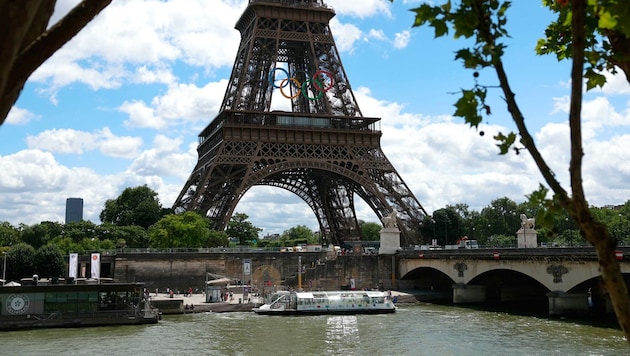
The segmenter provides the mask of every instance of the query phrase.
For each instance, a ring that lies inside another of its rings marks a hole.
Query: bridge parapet
[[[397,255],[401,258],[422,259],[459,259],[464,258],[468,259],[507,260],[570,260],[593,261],[597,260],[597,254],[593,247],[562,247],[560,248],[491,248],[469,249],[439,250],[415,250],[407,249],[398,251]],[[630,247],[617,247],[616,250],[621,252],[623,257],[622,261],[630,262]]]

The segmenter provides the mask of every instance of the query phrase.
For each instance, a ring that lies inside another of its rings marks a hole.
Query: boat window
[[[91,312],[97,309],[97,292],[49,292],[45,293],[44,310],[51,313],[58,312]]]

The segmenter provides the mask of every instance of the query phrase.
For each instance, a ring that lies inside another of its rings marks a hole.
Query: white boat
[[[393,301],[389,299],[386,293],[378,291],[327,291],[305,292],[290,292],[286,291],[276,293],[270,298],[270,302],[252,310],[258,314],[271,315],[346,314],[377,314],[392,313],[397,311]]]

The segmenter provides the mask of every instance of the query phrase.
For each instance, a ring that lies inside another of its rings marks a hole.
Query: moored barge
[[[43,328],[77,327],[116,325],[150,324],[159,322],[159,311],[151,306],[143,291],[143,285],[139,283],[88,283],[84,284],[58,284],[38,285],[0,286],[0,330],[9,330]]]

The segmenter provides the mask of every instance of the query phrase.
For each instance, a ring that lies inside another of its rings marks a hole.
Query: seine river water
[[[0,332],[0,355],[161,355],[408,355],[630,355],[630,347],[618,329],[589,326],[572,322],[445,306],[422,305],[400,305],[396,314],[347,316],[309,316],[293,317],[259,316],[253,313],[205,313],[182,315],[166,315],[158,325]]]

